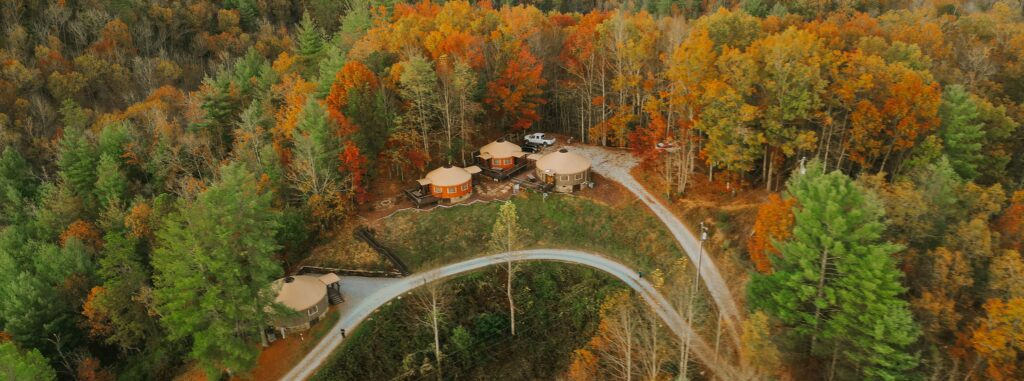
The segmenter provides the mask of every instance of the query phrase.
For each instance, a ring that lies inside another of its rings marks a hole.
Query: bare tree
[[[518,225],[518,217],[515,205],[511,201],[507,201],[499,208],[499,213],[492,230],[492,235],[490,245],[492,251],[505,253],[506,284],[506,290],[510,313],[511,333],[514,337],[516,333],[515,312],[515,306],[512,288],[513,279],[516,270],[514,260],[514,252],[522,247],[522,238],[524,234],[524,230]]]
[[[441,349],[440,336],[440,331],[441,325],[446,315],[450,301],[450,294],[442,281],[436,280],[424,280],[424,287],[415,296],[412,301],[419,323],[432,330],[434,341],[434,352],[438,378],[442,379],[442,360],[443,354]]]
[[[612,379],[631,381],[636,367],[634,360],[638,346],[634,335],[640,325],[633,309],[630,294],[626,291],[622,291],[609,297],[602,306],[601,311],[602,318],[599,328],[599,346],[595,348],[601,360],[601,369]]]

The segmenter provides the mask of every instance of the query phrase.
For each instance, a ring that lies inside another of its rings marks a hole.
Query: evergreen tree
[[[104,237],[105,246],[103,254],[99,261],[100,267],[97,272],[102,281],[102,291],[93,302],[93,306],[104,321],[90,323],[110,326],[104,342],[116,345],[127,351],[133,348],[139,348],[147,341],[162,337],[155,320],[149,314],[146,305],[138,302],[137,297],[148,287],[151,272],[138,250],[138,239],[124,234],[120,231],[110,231]]]
[[[253,30],[258,26],[260,15],[257,7],[256,6],[256,0],[235,0],[238,9],[242,26],[247,30]]]
[[[112,204],[119,205],[125,198],[128,185],[127,178],[120,168],[118,160],[108,154],[103,154],[100,159],[96,169],[97,175],[95,186],[96,197],[103,206]]]
[[[272,304],[274,296],[270,289],[271,282],[281,274],[281,269],[272,257],[278,246],[274,240],[278,225],[276,213],[270,207],[270,193],[259,191],[254,175],[238,163],[221,167],[221,179],[199,195],[195,201],[170,216],[158,233],[158,246],[153,255],[155,299],[162,323],[172,339],[189,339],[192,344],[190,355],[201,364],[213,379],[224,369],[243,374],[255,364],[260,333],[269,318],[265,308]]]
[[[58,174],[74,195],[81,198],[86,205],[92,205],[94,187],[96,182],[96,166],[99,159],[99,153],[95,146],[89,140],[84,129],[70,127],[65,130],[58,147],[57,158]]]
[[[93,269],[88,250],[78,239],[69,239],[62,248],[55,245],[31,240],[27,230],[19,226],[10,226],[0,232],[0,326],[20,345],[43,349],[49,355],[55,354],[55,346],[46,340],[59,338],[64,348],[73,348],[82,337],[80,330],[82,303],[91,285]]]
[[[100,155],[108,155],[120,162],[120,159],[125,151],[124,147],[131,142],[130,128],[131,122],[126,121],[124,122],[109,124],[103,127],[98,137],[98,146]]]
[[[981,143],[984,136],[983,124],[979,122],[979,114],[976,106],[969,97],[968,93],[961,85],[953,85],[945,89],[942,103],[939,109],[939,115],[942,121],[939,134],[943,141],[944,152],[949,159],[952,166],[961,177],[968,180],[975,178],[979,174],[978,166],[984,158],[981,152]]]
[[[347,61],[344,52],[336,44],[332,42],[325,47],[323,51],[325,58],[319,63],[319,74],[317,82],[317,95],[321,98],[325,97],[329,94],[330,89],[334,82],[336,73],[343,68]]]
[[[39,381],[56,380],[56,374],[54,370],[43,356],[35,349],[23,352],[18,350],[14,343],[8,342],[0,343],[0,378],[13,381],[27,380]]]
[[[339,46],[343,53],[347,53],[353,44],[364,35],[373,25],[372,20],[371,7],[375,6],[368,0],[349,0],[350,9],[340,18],[341,24],[331,44]]]
[[[323,56],[324,35],[320,29],[310,16],[308,11],[304,11],[302,18],[297,30],[297,52],[305,73],[311,74],[318,68],[318,64]]]
[[[909,303],[899,297],[907,291],[900,282],[903,275],[891,253],[876,246],[874,250],[867,250],[864,256],[851,256],[851,261],[840,261],[839,266],[843,277],[837,281],[838,294],[836,298],[839,308],[828,323],[825,336],[833,340],[834,354],[841,359],[849,379],[894,380],[909,380],[915,378],[913,372],[918,365],[918,356],[911,352],[910,346],[915,343],[921,334],[909,308]]]
[[[339,185],[339,164],[338,155],[340,146],[336,135],[332,131],[326,111],[320,103],[311,99],[302,110],[296,128],[294,138],[294,159],[291,166],[290,179],[296,188],[308,197],[315,195],[323,196],[338,189]]]
[[[750,284],[750,297],[756,309],[764,310],[790,328],[793,348],[806,348],[811,356],[822,356],[841,368],[857,370],[872,378],[899,379],[906,376],[906,371],[917,366],[917,358],[909,352],[908,346],[915,341],[919,333],[910,315],[907,303],[898,297],[905,291],[899,282],[900,274],[892,255],[900,250],[899,246],[881,241],[884,211],[872,194],[838,171],[824,174],[819,162],[810,165],[805,174],[794,176],[787,185],[787,193],[797,201],[792,238],[775,244],[781,255],[773,258],[773,274],[755,275]]]
[[[277,82],[277,75],[273,70],[268,60],[261,55],[255,48],[250,47],[247,51],[245,55],[236,60],[229,73],[225,72],[220,75],[225,76],[230,76],[230,83],[238,89],[238,99],[237,104],[242,105],[250,103],[256,98],[260,97],[267,93],[272,85]]]
[[[230,144],[230,132],[233,125],[233,118],[236,112],[236,103],[232,96],[230,76],[224,75],[218,75],[214,78],[208,77],[203,81],[203,88],[200,94],[200,107],[203,114],[200,120],[191,124],[192,130],[205,133],[214,140],[216,150],[221,158]]]
[[[27,216],[26,206],[30,203],[29,199],[35,195],[38,184],[32,175],[29,165],[14,147],[5,147],[0,153],[0,225],[13,224],[24,220]]]

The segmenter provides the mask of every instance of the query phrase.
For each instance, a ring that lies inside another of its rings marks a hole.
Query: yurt
[[[519,145],[502,139],[499,139],[480,148],[479,153],[477,157],[481,160],[477,161],[482,165],[490,169],[501,170],[512,168],[516,165],[517,161],[524,157],[525,154]]]
[[[418,180],[419,185],[425,188],[429,186],[430,195],[438,199],[440,203],[452,204],[462,202],[469,198],[472,193],[472,175],[480,172],[480,168],[476,166],[472,166],[465,168],[453,166],[449,164],[431,171],[422,179]]]
[[[536,175],[544,184],[553,184],[553,189],[557,192],[569,193],[580,189],[585,185],[590,183],[590,171],[591,165],[590,160],[578,154],[571,152],[564,148],[542,156],[536,161]]]
[[[339,277],[334,274],[325,274],[320,276],[302,275],[289,276],[276,280],[272,285],[272,289],[277,293],[276,302],[298,312],[296,316],[284,316],[276,318],[272,325],[283,333],[281,334],[307,330],[321,318],[329,309],[328,291],[329,287],[337,288],[339,284]]]

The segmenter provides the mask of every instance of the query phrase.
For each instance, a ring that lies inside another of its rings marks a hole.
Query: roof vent
[[[292,283],[294,281],[294,277],[290,276],[288,276],[284,278],[284,283]]]
[[[565,148],[561,148],[558,152],[562,153],[566,153],[569,151]]]

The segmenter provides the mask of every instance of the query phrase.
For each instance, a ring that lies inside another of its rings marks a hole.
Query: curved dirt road
[[[350,304],[341,312],[338,322],[312,351],[282,379],[287,380],[303,380],[311,376],[341,343],[340,328],[352,332],[358,324],[387,302],[426,283],[502,263],[510,258],[514,261],[555,261],[583,265],[603,271],[617,278],[641,295],[652,310],[661,318],[677,337],[691,336],[692,351],[696,358],[721,379],[736,380],[741,378],[737,369],[717,359],[713,350],[700,336],[693,333],[690,327],[667,300],[647,281],[638,277],[636,271],[603,256],[572,250],[550,249],[536,249],[487,256],[464,261],[399,279],[377,280],[370,282],[375,290],[364,290],[363,295],[350,295],[345,304]],[[343,277],[342,282],[342,292],[347,292],[346,284],[360,282],[351,277]]]
[[[603,176],[620,183],[632,192],[657,215],[671,232],[693,263],[697,263],[700,250],[700,241],[677,217],[632,176],[631,169],[637,165],[637,160],[628,152],[587,145],[574,145],[569,149],[591,159],[593,169]],[[700,276],[719,309],[728,331],[736,347],[740,348],[740,337],[738,328],[743,319],[731,292],[713,261],[705,250],[701,261]]]

